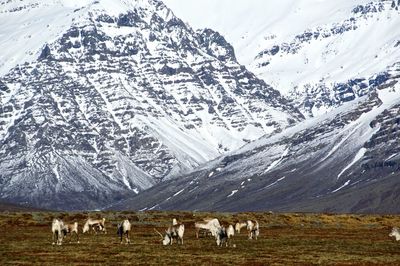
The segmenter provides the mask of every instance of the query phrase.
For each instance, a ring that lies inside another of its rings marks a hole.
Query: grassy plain
[[[400,216],[309,214],[249,213],[149,212],[96,212],[92,213],[42,212],[1,212],[0,217],[0,265],[126,265],[130,264],[147,265],[310,265],[318,264],[329,265],[400,265],[400,245],[388,236],[392,226],[400,226]],[[210,237],[195,238],[194,222],[207,217],[216,217],[222,222],[233,223],[238,220],[255,219],[259,220],[261,234],[259,240],[248,240],[244,231],[239,235],[235,235],[233,242],[237,247],[216,247],[215,241]],[[62,246],[52,246],[50,225],[53,218],[58,217],[67,222],[79,221],[80,228],[89,215],[94,218],[106,217],[107,234],[80,235],[81,240],[79,244],[73,241],[65,240]],[[160,231],[169,225],[174,217],[186,225],[184,245],[162,246],[159,237],[152,228],[156,228]],[[116,234],[116,223],[127,217],[134,226],[131,236],[132,245],[120,244]]]

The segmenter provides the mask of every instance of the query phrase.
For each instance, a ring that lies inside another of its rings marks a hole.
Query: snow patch
[[[239,191],[240,190],[234,190],[231,192],[232,193],[228,195],[227,198],[231,197]]]
[[[175,193],[172,197],[174,197],[180,194],[185,190],[183,189]]]
[[[263,189],[267,189],[273,186],[274,186],[286,178],[287,177],[284,177],[280,178],[274,182],[264,187]]]
[[[358,161],[364,156],[367,150],[366,148],[361,148],[357,153],[352,162],[349,164],[341,171],[337,177],[338,180],[342,174],[346,171]]]
[[[282,154],[279,159],[278,159],[271,163],[271,165],[266,169],[264,173],[267,173],[268,172],[280,164],[285,156],[287,156],[289,152],[289,148],[287,148]]]
[[[342,189],[350,184],[351,180],[347,180],[349,181],[345,182],[345,184],[344,184],[337,189],[331,192],[334,193]]]

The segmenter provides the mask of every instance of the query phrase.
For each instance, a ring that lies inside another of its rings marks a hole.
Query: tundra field
[[[290,265],[334,264],[345,265],[400,265],[400,244],[388,236],[392,226],[400,226],[400,216],[390,215],[352,215],[306,214],[254,213],[209,213],[187,212],[87,212],[78,213],[54,212],[1,212],[0,217],[0,265],[47,265],[72,264],[81,265],[96,264],[117,265],[126,264],[159,265]],[[203,236],[198,239],[195,238],[194,222],[208,217],[216,217],[222,222],[233,223],[239,220],[256,219],[260,224],[260,236],[258,240],[248,240],[244,228],[240,235],[235,235],[230,247],[217,247],[214,238]],[[76,243],[74,238],[69,244],[69,236],[64,241],[62,246],[52,246],[51,221],[57,217],[68,223],[79,221],[80,243]],[[174,217],[185,225],[184,245],[162,246],[159,235],[154,232],[154,227],[163,233]],[[81,234],[83,222],[89,217],[96,218],[106,217],[107,234]],[[116,224],[126,218],[132,222],[131,245],[120,244],[116,231]]]

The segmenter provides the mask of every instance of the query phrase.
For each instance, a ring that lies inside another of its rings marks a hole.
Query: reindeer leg
[[[63,235],[62,237],[62,232],[58,232],[58,245],[62,245],[62,239]]]

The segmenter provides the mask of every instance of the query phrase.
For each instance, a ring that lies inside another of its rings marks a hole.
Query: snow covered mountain
[[[400,62],[390,71],[388,80],[376,90],[351,102],[345,103],[331,112],[302,122],[277,134],[270,135],[245,146],[237,151],[230,153],[204,165],[184,178],[175,179],[158,185],[131,199],[123,201],[111,208],[116,209],[175,209],[240,211],[263,210],[286,211],[388,213],[398,213],[400,209],[398,202],[400,193],[400,107]]]
[[[264,135],[279,131],[302,120],[304,116],[275,90],[238,63],[232,46],[218,33],[209,29],[196,31],[176,17],[160,0],[105,0],[93,1],[53,0],[49,1],[29,0],[1,0],[0,5],[0,177],[0,198],[19,203],[25,203],[47,208],[72,209],[94,209],[139,192],[173,176],[184,173],[226,152],[231,151]]]
[[[373,90],[387,79],[387,73],[392,66],[400,60],[400,0],[339,0],[335,1],[319,0],[283,0],[279,1],[267,0],[234,1],[226,0],[205,0],[201,1],[191,0],[184,1],[174,0],[165,0],[182,18],[197,27],[210,27],[222,33],[235,48],[239,61],[247,66],[252,71],[292,100],[295,105],[299,107],[306,116],[319,116],[346,102],[362,96]],[[203,19],[203,13],[207,13],[207,20]],[[220,12],[228,8],[230,12]]]

